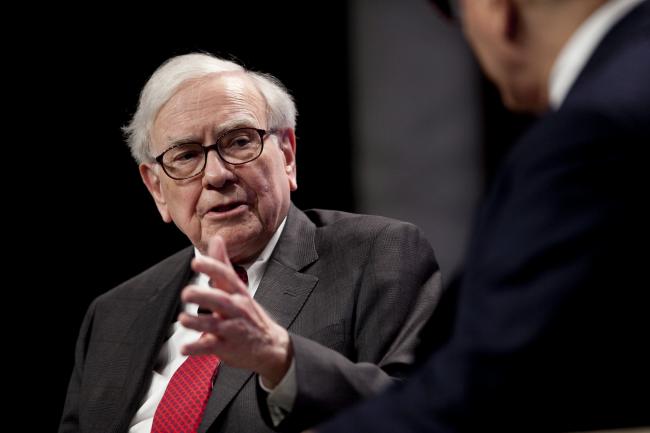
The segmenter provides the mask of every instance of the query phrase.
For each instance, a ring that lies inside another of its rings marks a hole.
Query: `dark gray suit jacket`
[[[282,430],[297,431],[322,421],[345,406],[377,392],[396,378],[403,376],[411,364],[418,331],[432,312],[440,291],[439,270],[430,247],[419,230],[412,225],[380,217],[355,215],[341,212],[314,210],[304,213],[291,206],[284,231],[272,255],[255,297],[271,316],[290,331],[295,357],[298,391],[294,409],[280,426]],[[189,264],[194,250],[188,247],[96,299],[90,306],[81,329],[76,351],[76,358],[59,432],[126,432],[149,386],[155,360],[179,312],[179,294],[191,276]],[[222,364],[199,432],[258,432],[271,431],[264,419],[268,416],[263,392],[258,389],[256,377],[249,371],[232,368]]]

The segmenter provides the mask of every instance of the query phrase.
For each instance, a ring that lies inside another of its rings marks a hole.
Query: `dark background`
[[[20,208],[19,257],[28,257],[14,272],[39,288],[36,292],[39,316],[39,363],[48,367],[45,382],[39,381],[39,389],[45,389],[47,401],[40,431],[54,431],[61,415],[67,383],[73,365],[74,345],[83,314],[92,299],[188,244],[187,239],[173,226],[164,224],[139,177],[137,167],[123,141],[121,130],[135,110],[139,92],[154,69],[170,56],[204,50],[239,62],[249,69],[271,73],[281,80],[294,96],[298,109],[298,190],[292,197],[299,208],[331,208],[350,211],[358,210],[353,178],[356,155],[351,137],[350,105],[349,4],[339,0],[322,3],[305,2],[288,5],[241,1],[237,6],[185,7],[181,10],[163,11],[163,15],[135,17],[125,10],[41,10],[41,19],[32,22],[37,43],[25,48],[13,69],[27,80],[32,94],[18,111],[25,124],[18,128],[21,136],[32,144],[29,166],[15,163],[10,183],[21,184],[18,197],[13,198]],[[483,84],[486,91],[481,99],[486,118],[498,121],[497,126],[486,130],[484,143],[495,151],[483,153],[487,178],[514,134],[511,119],[502,109],[492,88]]]

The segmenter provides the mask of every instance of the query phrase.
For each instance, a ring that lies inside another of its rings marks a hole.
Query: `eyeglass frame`
[[[204,172],[207,164],[208,156],[208,152],[214,149],[221,161],[232,166],[239,166],[253,161],[259,158],[263,152],[264,148],[264,144],[266,136],[278,132],[278,129],[265,130],[260,128],[248,127],[240,127],[227,130],[219,135],[213,144],[206,146],[201,146],[204,153],[204,158],[203,165],[197,173],[188,177],[177,178],[169,174],[162,160],[166,153],[178,147],[190,144],[201,144],[184,142],[175,144],[166,149],[154,159],[161,167],[167,176],[174,180],[184,180],[191,179],[200,175]],[[246,161],[234,163],[227,160],[221,155],[219,148],[219,142],[226,135],[239,130],[254,130],[259,134],[261,142],[259,153],[253,158]]]

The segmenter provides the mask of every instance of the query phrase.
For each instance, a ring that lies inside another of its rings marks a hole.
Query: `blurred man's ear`
[[[491,28],[492,35],[498,43],[503,53],[514,54],[521,48],[520,43],[522,36],[522,18],[520,6],[516,0],[486,0],[483,5],[478,7],[482,7],[483,18],[488,27]],[[463,0],[466,2],[476,2],[476,0]]]
[[[157,173],[156,166],[146,163],[139,164],[139,171],[145,185],[152,196],[159,212],[163,220],[167,223],[172,222],[171,216],[168,210],[162,189],[159,174]]]
[[[515,0],[488,0],[479,5],[477,4],[466,7],[475,7],[481,9],[481,13],[485,21],[494,32],[494,36],[498,36],[508,43],[515,42],[520,35],[520,24],[521,20],[519,7]],[[477,0],[463,0],[462,3],[467,3],[474,2]]]

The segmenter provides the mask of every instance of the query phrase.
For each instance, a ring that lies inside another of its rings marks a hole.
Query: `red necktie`
[[[173,375],[155,412],[151,433],[195,433],[198,429],[214,383],[220,361],[216,355],[199,355],[195,356],[189,356]],[[234,265],[235,270],[242,281],[247,285],[248,281],[246,271],[242,266]]]

